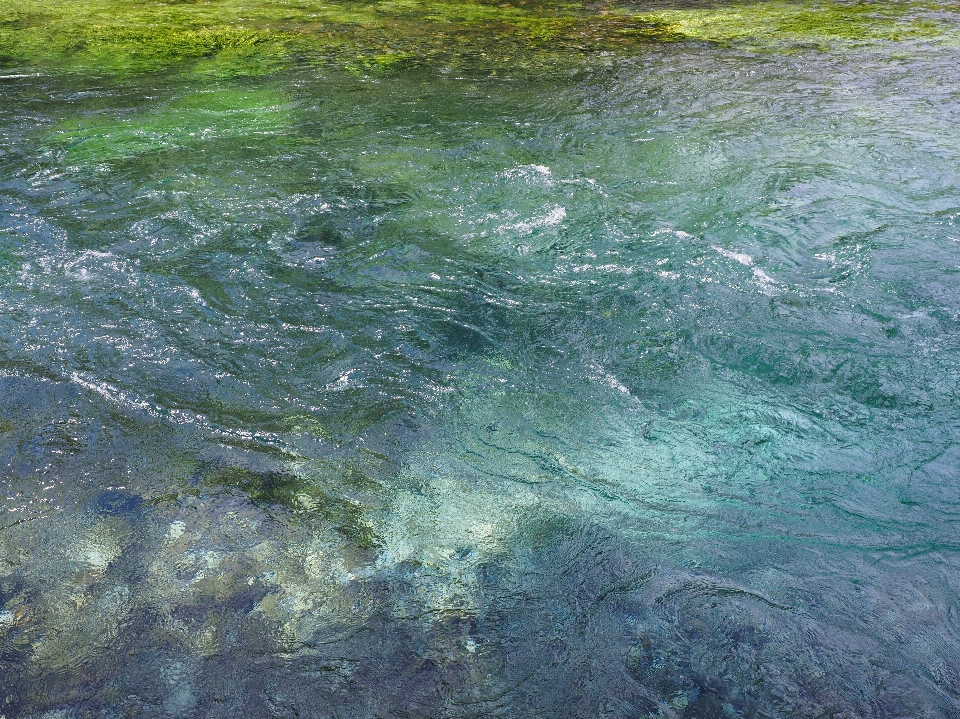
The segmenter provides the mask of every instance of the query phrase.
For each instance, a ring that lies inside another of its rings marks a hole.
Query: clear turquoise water
[[[960,59],[954,50],[921,47],[765,55],[677,44],[559,78],[464,78],[435,73],[363,78],[303,67],[261,79],[4,77],[0,91],[0,434],[4,487],[0,548],[0,714],[10,717],[960,717],[960,477],[960,288]]]

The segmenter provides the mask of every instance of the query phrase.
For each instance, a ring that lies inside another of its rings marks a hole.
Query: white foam
[[[746,266],[751,267],[754,263],[753,257],[745,253],[740,253],[727,250],[713,244],[712,249],[713,249],[725,257],[732,259]]]
[[[519,222],[514,224],[501,226],[498,230],[501,234],[514,233],[521,235],[527,235],[538,229],[560,225],[566,217],[566,211],[563,207],[555,206],[546,215],[536,218]]]
[[[530,164],[503,171],[502,176],[506,178],[520,178],[530,180],[540,180],[551,176],[551,169],[547,166],[534,164]]]
[[[743,265],[752,269],[753,278],[763,290],[768,290],[769,288],[778,284],[776,280],[759,268],[754,266],[754,258],[748,254],[736,252],[724,249],[713,244],[712,248],[723,256],[734,260]]]

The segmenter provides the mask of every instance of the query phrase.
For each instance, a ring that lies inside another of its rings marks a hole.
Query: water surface
[[[0,444],[4,464],[0,559],[0,714],[10,717],[834,717],[960,717],[959,533],[960,229],[960,58],[950,46],[906,42],[889,46],[773,53],[694,43],[657,45],[539,76],[433,67],[383,75],[305,63],[263,76],[178,74],[76,75],[14,72],[0,81]]]

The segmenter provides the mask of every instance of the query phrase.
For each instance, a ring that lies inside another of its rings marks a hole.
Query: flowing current
[[[756,54],[694,45],[661,45],[635,57],[540,81],[413,71],[374,77],[301,67],[258,78],[196,80],[162,72],[127,78],[11,76],[0,79],[0,716],[52,719],[99,717],[960,717],[960,659],[960,56],[949,47]]]

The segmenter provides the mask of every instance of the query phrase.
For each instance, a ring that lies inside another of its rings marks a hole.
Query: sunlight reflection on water
[[[459,81],[412,74],[372,81],[299,70],[265,79],[223,81],[212,107],[209,86],[157,76],[106,83],[85,92],[45,77],[4,85],[0,228],[0,421],[5,509],[0,538],[0,712],[8,716],[676,716],[958,716],[957,517],[958,246],[958,104],[955,54],[944,50],[906,60],[809,54],[770,57],[707,49],[662,49],[613,69],[550,85],[503,80]]]

